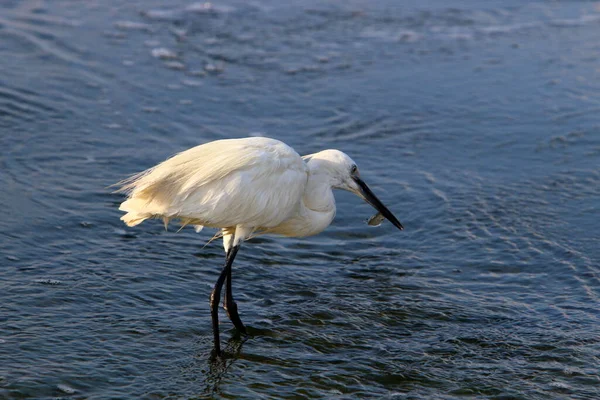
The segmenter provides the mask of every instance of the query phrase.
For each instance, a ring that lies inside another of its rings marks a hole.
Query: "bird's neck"
[[[329,226],[335,215],[336,208],[331,183],[326,177],[311,173],[309,163],[309,176],[299,209],[295,215],[273,228],[268,228],[265,232],[283,235],[283,236],[298,237],[311,236],[319,233]]]
[[[311,170],[309,165],[309,176],[303,198],[304,206],[311,210],[318,212],[335,212],[335,199],[332,190],[332,185],[328,177],[321,172]]]

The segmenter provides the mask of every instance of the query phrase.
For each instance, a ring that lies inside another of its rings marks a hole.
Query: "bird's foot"
[[[220,349],[213,348],[208,359],[212,366],[215,367],[221,368],[225,367],[225,363],[227,362],[228,353]]]

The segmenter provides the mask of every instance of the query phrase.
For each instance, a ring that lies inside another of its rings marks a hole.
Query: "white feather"
[[[137,225],[146,219],[160,216],[168,220],[178,218],[193,224],[221,228],[239,225],[273,227],[289,217],[298,208],[307,179],[307,168],[299,155],[288,146],[276,140],[258,137],[254,138],[215,141],[184,151],[123,183],[121,190],[129,193],[129,198],[121,204],[120,210],[128,212],[121,218],[130,226]]]

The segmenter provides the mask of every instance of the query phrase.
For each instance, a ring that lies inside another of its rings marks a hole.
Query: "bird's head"
[[[317,175],[328,180],[331,187],[349,191],[355,194],[372,206],[395,226],[402,231],[403,227],[398,220],[373,193],[361,178],[357,165],[348,155],[338,150],[326,150],[303,157],[309,166],[311,175]]]

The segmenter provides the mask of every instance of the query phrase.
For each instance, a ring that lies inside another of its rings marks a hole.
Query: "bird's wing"
[[[137,175],[122,183],[122,190],[129,193],[129,199],[122,204],[120,209],[129,213],[121,218],[129,225],[136,225],[145,219],[154,217],[179,218],[192,224],[216,227],[225,227],[243,224],[251,226],[274,226],[288,217],[298,205],[306,184],[307,170],[302,158],[290,147],[274,139],[260,138],[247,138],[215,141],[182,152],[154,167]]]

